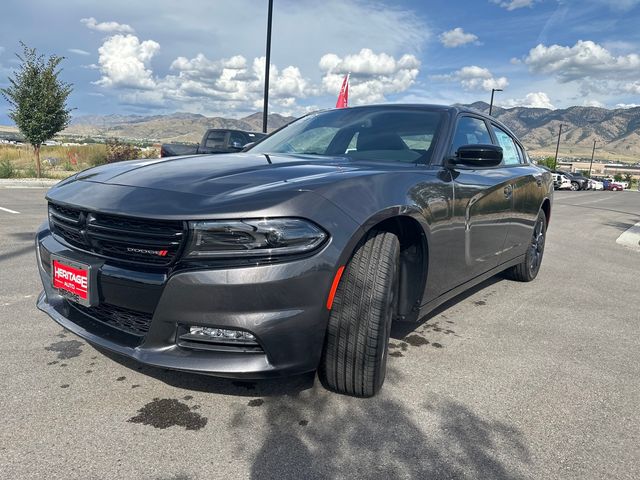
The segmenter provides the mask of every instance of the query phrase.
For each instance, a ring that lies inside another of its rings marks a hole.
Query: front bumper
[[[325,304],[339,257],[339,250],[330,242],[312,257],[284,263],[258,266],[152,273],[110,265],[91,255],[71,249],[54,237],[45,222],[36,234],[38,266],[44,289],[38,299],[37,306],[59,324],[93,344],[152,366],[233,378],[263,378],[315,371],[320,360],[329,313]],[[142,336],[134,336],[103,322],[89,311],[76,308],[52,287],[48,259],[51,254],[98,265],[98,293],[101,304],[142,312],[151,317],[147,331]],[[255,335],[261,348],[251,350],[240,348],[196,348],[178,343],[180,331],[189,325],[247,330]]]

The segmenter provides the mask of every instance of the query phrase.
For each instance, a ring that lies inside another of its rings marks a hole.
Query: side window
[[[503,148],[503,165],[517,165],[521,163],[519,154],[515,143],[511,137],[505,132],[499,128],[494,125],[493,127],[495,135],[498,141],[499,146]]]
[[[492,140],[485,122],[480,119],[472,117],[461,117],[458,121],[451,148],[450,153],[454,155],[460,146],[471,144],[492,144]]]
[[[245,137],[242,133],[236,132],[230,132],[229,144],[232,145],[236,142],[243,146],[247,143],[248,143]]]

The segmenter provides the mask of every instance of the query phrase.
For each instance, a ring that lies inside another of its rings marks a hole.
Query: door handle
[[[505,198],[510,198],[512,194],[513,188],[511,185],[508,185],[504,187],[504,194]]]

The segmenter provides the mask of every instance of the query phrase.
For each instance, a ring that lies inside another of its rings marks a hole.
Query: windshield
[[[408,163],[428,163],[432,152],[443,116],[442,112],[416,109],[383,107],[385,108],[364,108],[340,109],[311,114],[298,120],[267,138],[251,149],[253,153],[270,153],[299,154],[326,156],[342,156],[356,160],[385,161]]]

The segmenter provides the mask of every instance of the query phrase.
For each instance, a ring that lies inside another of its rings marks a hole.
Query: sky
[[[489,101],[492,88],[499,88],[494,103],[503,107],[524,106],[558,109],[578,105],[624,108],[640,105],[640,0],[408,0],[386,1],[354,0],[274,0],[269,112],[298,116],[308,111],[334,107],[344,74],[351,73],[349,105],[393,102],[450,104]],[[2,0],[0,20],[0,87],[7,86],[7,78],[16,67],[20,40],[44,54],[64,56],[61,77],[75,87],[69,101],[74,116],[112,114],[154,115],[175,112],[199,113],[209,116],[241,117],[262,110],[268,0],[157,0],[146,2],[126,0]],[[0,97],[0,124],[11,123],[7,116],[9,105]]]

